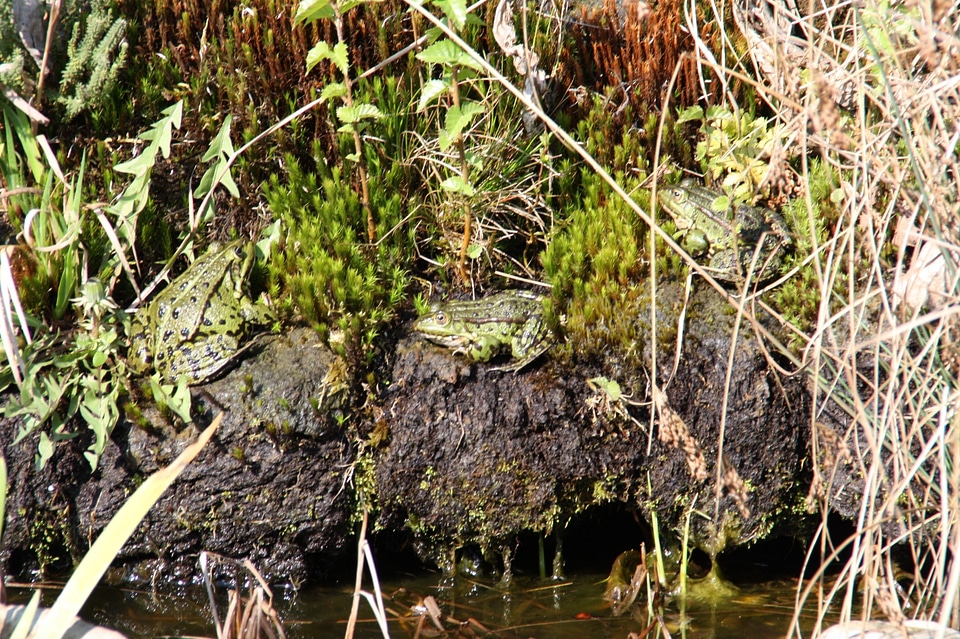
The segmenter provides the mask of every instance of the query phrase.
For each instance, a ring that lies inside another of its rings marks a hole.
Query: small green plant
[[[12,14],[15,3],[4,3],[0,8],[0,83],[16,92],[35,91],[32,102],[40,109],[48,91],[44,90],[45,73],[55,68],[60,78],[59,88],[52,92],[52,99],[63,108],[63,118],[70,121],[82,112],[98,110],[116,85],[118,75],[126,63],[128,45],[125,39],[127,24],[123,18],[115,18],[108,0],[66,0],[45,13],[42,3],[21,3],[17,17]],[[72,32],[65,49],[50,42],[44,52],[43,32],[54,34],[63,29]],[[47,66],[44,72],[31,80],[27,80],[44,62]],[[22,28],[19,33],[17,27],[25,24],[37,25],[40,29]]]
[[[123,18],[114,18],[108,2],[104,0],[90,0],[89,10],[82,19],[74,23],[72,34],[67,46],[67,63],[62,72],[57,102],[63,106],[65,119],[70,120],[85,110],[98,108],[103,98],[116,83],[119,72],[125,65],[128,45],[125,38],[127,25]]]
[[[689,107],[678,117],[677,124],[695,121],[702,121],[701,133],[704,138],[697,143],[695,155],[709,181],[714,182],[718,180],[726,193],[735,201],[754,203],[762,195],[761,184],[769,190],[769,185],[765,185],[769,168],[768,160],[775,144],[783,138],[783,126],[773,125],[764,117],[756,117],[747,110],[735,112],[725,107],[713,105],[704,112],[700,106]]]
[[[332,47],[325,41],[318,42],[307,55],[307,72],[323,60],[331,62],[331,74],[338,70],[343,81],[333,80],[324,87],[321,97],[327,100],[338,99],[344,104],[336,110],[336,117],[343,123],[337,132],[349,134],[354,141],[354,151],[346,156],[347,161],[355,163],[361,190],[361,201],[366,220],[367,241],[372,244],[377,240],[376,225],[371,204],[367,170],[361,134],[371,121],[383,117],[378,108],[369,102],[356,102],[344,28],[344,13],[370,0],[302,0],[298,8],[294,23],[306,23],[322,19],[332,19],[336,30],[338,42]]]

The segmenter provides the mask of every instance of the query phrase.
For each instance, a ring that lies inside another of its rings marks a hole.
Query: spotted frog
[[[253,302],[246,289],[246,281],[254,260],[254,244],[236,240],[221,248],[215,247],[198,259],[133,318],[129,359],[132,369],[143,374],[154,369],[170,382],[184,376],[190,384],[200,383],[219,372],[246,348],[241,345],[251,332],[254,325],[267,323],[272,317],[265,305]]]
[[[543,297],[524,290],[507,290],[476,301],[451,301],[434,304],[428,313],[417,320],[413,327],[415,331],[431,341],[468,356],[473,361],[487,362],[503,348],[509,346],[513,361],[494,370],[518,371],[532,362],[555,343],[555,337],[544,320]]]
[[[685,179],[680,184],[667,186],[658,191],[658,201],[673,219],[685,250],[696,259],[706,258],[706,266],[715,279],[728,282],[742,283],[752,264],[756,265],[752,281],[762,281],[772,278],[779,271],[782,255],[793,244],[789,229],[784,219],[772,210],[743,204],[725,207],[719,206],[722,194],[699,185],[691,179]]]

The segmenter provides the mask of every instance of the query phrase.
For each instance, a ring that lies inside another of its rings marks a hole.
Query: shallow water
[[[390,634],[394,639],[414,636],[420,616],[413,611],[425,596],[434,596],[445,616],[457,621],[474,620],[476,635],[484,636],[483,628],[498,637],[559,639],[588,637],[624,639],[630,632],[641,633],[645,628],[645,607],[615,618],[602,596],[604,575],[581,574],[563,582],[517,577],[509,589],[498,588],[495,580],[472,580],[459,576],[455,583],[437,574],[423,574],[400,580],[391,580],[382,584],[390,619]],[[791,619],[796,582],[779,581],[740,587],[734,595],[711,603],[689,604],[684,614],[669,604],[664,621],[674,637],[725,639],[762,639],[784,637]],[[203,590],[196,589],[173,596],[151,596],[148,592],[102,588],[83,611],[84,619],[117,629],[133,639],[161,637],[216,636]],[[351,603],[350,587],[274,591],[274,604],[288,638],[343,637]],[[362,600],[356,637],[374,638],[382,636],[366,602]],[[448,619],[444,628],[456,631],[456,623]]]

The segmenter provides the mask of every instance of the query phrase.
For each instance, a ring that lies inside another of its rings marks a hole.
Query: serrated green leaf
[[[144,140],[148,140],[153,143],[149,146],[154,149],[155,154],[158,147],[165,158],[169,158],[172,135],[172,129],[175,128],[179,129],[182,121],[183,107],[183,102],[181,101],[163,110],[162,113],[165,117],[158,121],[146,132],[139,137]]]
[[[450,137],[452,136],[444,129],[439,132],[438,139],[438,145],[441,151],[444,152],[457,140],[457,136]]]
[[[442,189],[449,192],[458,193],[471,198],[475,193],[474,187],[462,179],[462,176],[451,176],[439,184]]]
[[[456,31],[461,31],[465,25],[467,17],[467,6],[465,0],[435,0],[434,4],[442,9],[445,15]]]
[[[718,119],[722,119],[726,120],[732,118],[732,113],[725,107],[718,105],[712,105],[707,108],[706,115],[706,119],[712,121]]]
[[[347,75],[349,70],[349,62],[347,46],[343,43],[338,43],[331,48],[327,42],[321,41],[316,44],[307,54],[307,71],[311,70],[315,65],[325,60],[331,60],[333,63],[343,75]]]
[[[384,117],[376,106],[368,103],[361,103],[350,106],[345,106],[337,108],[337,117],[342,122],[352,124],[367,119],[378,119]]]
[[[446,81],[438,79],[431,79],[422,87],[420,100],[417,109],[419,111],[423,111],[427,105],[439,96],[448,91],[450,85]]]
[[[483,248],[481,244],[471,243],[468,247],[467,252],[467,256],[471,259],[478,259],[482,254]]]
[[[684,110],[679,116],[677,120],[677,124],[681,124],[692,121],[698,121],[702,120],[704,116],[703,109],[699,106],[693,106]]]
[[[484,113],[484,108],[480,104],[473,102],[466,102],[459,107],[455,106],[451,106],[446,112],[444,129],[448,136],[453,139],[460,135],[463,130],[468,127],[472,120],[479,114]]]
[[[301,0],[294,18],[294,23],[298,25],[311,22],[322,19],[332,19],[335,15],[329,0]]]
[[[322,90],[320,96],[322,100],[327,101],[344,96],[347,93],[345,84],[340,82],[333,82],[326,85]]]
[[[334,46],[333,51],[332,60],[344,76],[347,76],[349,72],[349,58],[347,45],[343,42],[339,42]]]
[[[448,39],[441,39],[429,46],[415,56],[422,61],[429,63],[451,66],[463,66],[480,71],[482,67],[457,45],[452,41]]]
[[[306,57],[306,66],[308,73],[315,66],[321,62],[330,58],[332,51],[329,45],[326,41],[320,41],[309,50]]]

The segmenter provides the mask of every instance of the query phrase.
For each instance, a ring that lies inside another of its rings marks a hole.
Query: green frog
[[[756,271],[751,279],[755,281],[767,280],[776,275],[780,267],[782,255],[792,244],[789,228],[782,216],[769,209],[742,204],[725,207],[718,206],[718,199],[724,195],[699,185],[691,179],[686,179],[677,185],[669,185],[658,191],[658,201],[674,220],[684,248],[694,258],[707,258],[706,265],[712,276],[721,281],[742,283],[752,264],[756,265]]]
[[[429,340],[468,356],[473,361],[487,362],[503,348],[509,346],[514,361],[493,370],[518,371],[533,361],[555,343],[555,337],[544,320],[543,296],[522,290],[507,290],[476,301],[451,301],[434,304],[428,313],[417,320],[412,329]]]
[[[129,358],[132,369],[143,374],[153,368],[171,383],[184,376],[190,384],[198,384],[219,372],[246,348],[242,345],[255,325],[268,323],[272,318],[268,309],[250,298],[246,288],[246,282],[254,260],[254,244],[246,241],[234,241],[223,247],[214,247],[198,259],[133,318]]]

